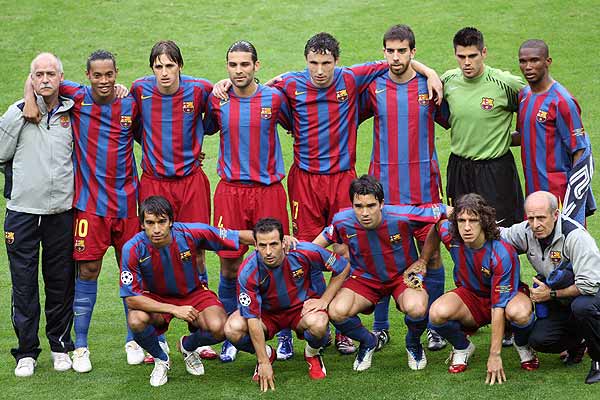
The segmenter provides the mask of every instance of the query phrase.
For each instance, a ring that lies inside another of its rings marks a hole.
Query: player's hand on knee
[[[485,382],[487,384],[493,385],[495,383],[501,384],[506,381],[506,376],[504,371],[501,357],[498,355],[490,355],[488,359],[487,366],[487,374]]]
[[[303,308],[300,316],[304,316],[312,312],[325,311],[327,310],[328,304],[326,301],[320,298],[312,298],[314,299],[309,299],[304,302],[303,304]]]
[[[187,322],[192,322],[198,318],[199,314],[199,313],[193,306],[189,306],[188,305],[184,306],[180,306],[175,309],[173,313],[173,315],[177,318],[184,320]]]

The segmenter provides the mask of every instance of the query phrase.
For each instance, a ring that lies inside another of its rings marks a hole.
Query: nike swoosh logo
[[[139,263],[142,263],[147,260],[151,258],[151,256],[148,256],[144,258],[139,260]]]
[[[523,103],[526,99],[527,98],[523,98],[520,102],[521,103]]]
[[[83,100],[81,103],[81,106],[91,106],[94,104],[92,103],[85,103]]]
[[[350,239],[357,236],[356,232],[355,234],[349,234],[351,235],[346,234],[346,238],[349,239]]]
[[[80,316],[86,315],[86,313],[80,313],[74,312],[74,315],[75,317]]]
[[[502,223],[504,221],[505,221],[506,218],[502,218],[504,219],[498,220],[496,222],[497,226],[498,225]]]
[[[145,100],[151,98],[152,96],[153,95],[148,95],[146,96],[142,95],[141,98],[141,100]]]
[[[219,103],[220,106],[222,106],[228,103],[230,101],[228,100],[221,100]]]
[[[295,91],[295,95],[297,96],[307,93],[307,91]]]
[[[375,94],[379,94],[380,93],[385,92],[386,89],[376,89],[375,92]]]

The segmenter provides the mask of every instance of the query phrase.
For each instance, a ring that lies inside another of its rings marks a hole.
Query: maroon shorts
[[[274,337],[274,335],[283,329],[288,328],[295,330],[301,319],[301,312],[303,308],[303,303],[289,309],[270,312],[265,310],[261,311],[261,321],[267,327],[266,339],[268,340]]]
[[[485,297],[480,297],[473,291],[462,287],[458,287],[450,291],[461,297],[460,298],[471,313],[478,327],[482,327],[491,323],[491,300],[489,296]],[[521,282],[520,281],[518,291],[528,295],[529,293],[529,289],[527,285]],[[472,332],[476,331],[478,329],[468,330]]]
[[[347,288],[362,296],[372,303],[374,305],[361,313],[370,314],[380,299],[391,294],[395,300],[408,288],[404,282],[403,275],[400,275],[394,279],[387,282],[380,282],[353,275],[349,275],[351,276],[344,282],[342,287]],[[398,308],[397,303],[396,306]]]
[[[253,183],[247,184],[239,182],[229,182],[222,180],[218,183],[214,196],[214,217],[213,222],[215,226],[238,230],[245,229],[251,230],[259,219],[269,217],[278,219],[283,225],[285,235],[289,233],[289,218],[287,208],[287,197],[283,185],[279,182],[269,185]],[[241,244],[239,250],[227,251],[218,251],[219,256],[225,258],[238,258],[247,252],[248,246]]]
[[[140,203],[149,196],[158,195],[165,197],[171,203],[174,213],[174,221],[181,222],[195,222],[210,223],[211,208],[210,199],[210,183],[206,175],[200,167],[197,171],[190,175],[179,178],[156,178],[144,173],[140,181],[139,192]]]
[[[413,233],[415,238],[420,245],[424,243],[427,236],[430,230],[435,224],[423,223],[416,229],[415,229]]]
[[[86,261],[101,260],[109,247],[113,245],[119,257],[122,248],[127,241],[140,231],[140,223],[137,217],[124,218],[102,217],[94,214],[79,210],[75,210],[74,243],[73,258],[77,261]]]
[[[184,297],[179,297],[163,296],[148,292],[142,294],[159,302],[179,306],[183,306],[188,305],[193,307],[200,312],[211,306],[218,306],[223,308],[222,304],[215,293],[209,290],[206,286],[203,285]],[[169,313],[162,313],[161,315],[164,320],[164,325],[155,327],[157,334],[158,335],[166,332],[171,321],[175,317]],[[189,331],[196,331],[196,327],[188,323]]]
[[[313,241],[331,221],[334,215],[341,209],[352,206],[349,197],[349,188],[352,180],[356,178],[356,172],[352,170],[331,174],[315,174],[304,171],[292,164],[288,176],[288,188],[294,236],[303,241]]]

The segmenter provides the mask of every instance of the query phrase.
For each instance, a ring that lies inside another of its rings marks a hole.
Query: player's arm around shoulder
[[[528,248],[528,244],[527,233],[529,228],[527,220],[522,222],[515,224],[510,227],[500,227],[500,236],[503,241],[511,245],[518,252],[516,253],[522,254],[526,252]]]

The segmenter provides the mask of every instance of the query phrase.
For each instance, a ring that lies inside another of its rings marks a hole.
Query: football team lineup
[[[150,385],[165,385],[173,360],[164,335],[173,317],[187,322],[190,332],[176,342],[188,374],[204,375],[203,359],[219,358],[223,363],[234,362],[240,350],[257,356],[253,378],[262,392],[276,389],[272,362],[293,357],[293,332],[306,342],[303,353],[311,380],[327,377],[322,349],[332,343],[341,354],[354,354],[353,371],[368,370],[390,338],[389,297],[404,316],[406,364],[414,372],[427,367],[427,353],[451,347],[448,373],[465,373],[476,346],[469,337],[481,327],[491,325],[484,383],[506,383],[503,346],[514,346],[521,368],[535,375],[541,367],[537,353],[560,353],[566,365],[581,363],[587,351],[592,363],[584,382],[600,382],[599,320],[592,310],[599,306],[600,273],[594,268],[600,254],[584,223],[596,209],[591,187],[593,167],[590,139],[584,128],[578,101],[549,74],[552,61],[546,42],[534,38],[521,43],[518,59],[523,78],[486,65],[487,50],[481,31],[470,26],[457,31],[452,42],[458,67],[440,75],[415,59],[415,35],[407,25],[393,25],[382,36],[384,60],[339,67],[339,42],[325,31],[312,36],[305,44],[306,70],[285,73],[261,85],[254,77],[261,66],[255,46],[247,40],[236,41],[226,50],[228,79],[216,83],[182,74],[183,56],[175,41],[157,41],[147,61],[154,74],[135,80],[128,94],[116,85],[117,58],[107,50],[93,51],[86,62],[87,85],[64,80],[62,62],[52,53],[41,53],[31,62],[31,76],[23,99],[12,105],[1,119],[0,160],[4,168],[6,205],[5,239],[12,280],[13,325],[19,345],[13,349],[16,377],[34,376],[41,348],[37,332],[41,312],[29,300],[35,298],[31,281],[37,281],[38,254],[28,249],[44,246],[42,262],[46,292],[46,328],[55,371],[94,372],[88,339],[103,257],[113,246],[120,266],[120,292],[128,325],[126,351],[128,364],[154,363]],[[368,174],[356,177],[357,127],[366,120],[373,120],[373,144]],[[218,135],[217,173],[220,179],[212,198],[208,178],[202,168],[204,135]],[[435,143],[435,124],[450,131],[450,151],[444,188]],[[208,288],[205,250],[217,252],[220,262],[217,294]],[[278,127],[293,136],[293,162],[286,177]],[[537,274],[529,286],[521,280],[520,254],[524,254]],[[136,141],[142,145],[141,174],[139,180],[133,148]],[[523,183],[509,147],[520,146]],[[443,267],[440,242],[446,247],[453,265]],[[359,314],[373,314],[373,327],[364,327]],[[37,179],[27,179],[26,171],[34,166],[41,171]],[[444,277],[451,271],[456,288],[447,288]],[[277,349],[266,342],[277,335]],[[222,343],[219,355],[209,346]]]

